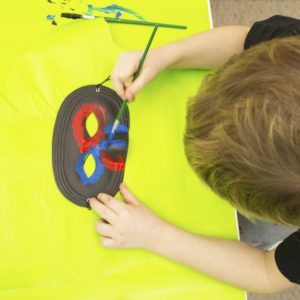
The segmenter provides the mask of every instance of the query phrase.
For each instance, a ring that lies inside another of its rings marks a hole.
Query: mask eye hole
[[[85,127],[87,132],[90,138],[91,137],[92,137],[97,133],[99,124],[98,125],[98,121],[94,113],[90,113],[85,122]]]
[[[94,174],[96,167],[95,159],[94,159],[93,155],[89,154],[88,155],[85,160],[84,163],[83,168],[85,173],[87,177],[91,177]]]

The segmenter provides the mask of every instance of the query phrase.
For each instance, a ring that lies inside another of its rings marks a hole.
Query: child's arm
[[[190,233],[183,230],[170,224],[166,223],[162,226],[159,234],[157,234],[157,242],[151,245],[148,250],[158,254],[179,263],[192,268],[200,272],[234,286],[251,292],[264,294],[275,293],[294,286],[291,282],[280,273],[276,264],[274,255],[276,250],[266,251],[255,248],[241,242],[223,239],[206,237]]]
[[[198,34],[179,41],[150,50],[147,56],[142,69],[138,78],[132,83],[133,75],[138,67],[139,61],[142,55],[143,51],[131,51],[122,53],[112,73],[111,77],[116,90],[120,97],[125,98],[129,100],[133,100],[134,96],[149,82],[155,78],[159,73],[168,68],[198,68],[211,69],[219,67],[234,55],[242,52],[245,40],[250,27],[237,25],[235,26],[226,26],[213,29],[209,31]]]
[[[101,235],[101,239],[104,246],[110,248],[143,248],[194,269],[209,276],[213,277],[237,287],[250,291],[258,293],[273,293],[294,286],[280,272],[277,267],[274,257],[274,251],[269,252],[253,248],[241,242],[201,236],[183,230],[162,220],[143,204],[135,198],[133,194],[128,191],[124,184],[121,184],[120,191],[124,197],[125,203],[105,194],[98,195],[98,200],[94,198],[90,199],[90,205],[106,222],[102,220],[98,221],[96,227],[97,232]]]
[[[250,29],[248,26],[232,25],[233,26],[227,26],[219,27],[209,31],[201,33],[171,44],[163,46],[159,49],[164,52],[167,58],[169,68],[198,68],[211,69],[219,67],[234,55],[242,52],[244,48],[244,43],[247,35]]]

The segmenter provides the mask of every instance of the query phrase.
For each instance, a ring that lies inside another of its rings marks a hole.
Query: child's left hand
[[[120,190],[125,202],[118,200],[107,194],[100,193],[96,198],[90,198],[89,203],[92,209],[102,217],[96,224],[96,231],[102,236],[101,238],[103,246],[110,248],[139,248],[150,249],[156,243],[162,229],[166,223],[156,215],[152,211],[139,201],[135,197],[127,188],[123,182],[120,186]]]

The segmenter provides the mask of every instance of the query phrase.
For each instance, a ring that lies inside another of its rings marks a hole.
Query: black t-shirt
[[[292,282],[300,284],[300,231],[297,231],[288,237],[276,248],[275,253],[275,259],[280,272]]]
[[[293,18],[279,15],[275,15],[268,19],[254,23],[249,32],[246,38],[244,46],[245,50],[251,47],[264,41],[270,40],[276,38],[291,36],[300,34],[300,20]]]
[[[246,38],[244,46],[245,50],[253,46],[262,42],[276,38],[285,37],[295,35],[299,35],[300,39],[300,20],[284,16],[276,15],[268,19],[254,23],[249,32]],[[281,273],[292,282],[300,284],[300,230],[287,237],[278,247],[275,252],[275,257],[276,263]]]

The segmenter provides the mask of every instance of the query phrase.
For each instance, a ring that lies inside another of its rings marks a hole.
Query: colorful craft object
[[[117,160],[113,160],[106,152],[108,147],[124,149],[126,148],[126,142],[122,140],[109,140],[109,138],[104,139],[105,136],[109,137],[111,129],[111,124],[105,127],[103,132],[102,128],[106,121],[106,112],[103,107],[95,103],[84,103],[73,118],[72,124],[73,134],[78,144],[81,153],[76,163],[76,170],[81,179],[82,183],[85,185],[97,183],[101,177],[104,171],[104,167],[112,171],[120,171],[125,169],[125,162],[122,156],[118,156]],[[86,130],[85,125],[87,118],[93,113],[98,121],[98,128],[95,134],[91,137],[86,138],[85,133]],[[96,167],[92,175],[88,177],[84,169],[84,165],[86,158],[90,155],[92,155],[96,163]],[[127,132],[128,130],[126,126],[121,123],[116,130],[116,133],[123,132]]]
[[[128,144],[129,113],[128,108],[112,139],[110,136],[113,122],[123,102],[115,92],[107,87],[101,86],[100,89],[96,85],[92,85],[79,88],[70,94],[63,102],[58,113],[54,129],[52,151],[53,155],[52,160],[55,179],[58,187],[64,196],[73,202],[81,206],[88,207],[86,199],[101,192],[115,195],[118,190],[119,184],[123,181]],[[92,114],[96,120],[94,133],[89,133],[87,126],[87,121]],[[87,171],[86,164],[92,167]],[[87,164],[88,158],[93,164]]]

